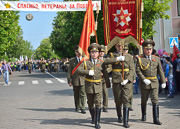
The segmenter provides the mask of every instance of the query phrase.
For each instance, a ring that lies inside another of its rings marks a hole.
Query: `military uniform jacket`
[[[32,61],[28,61],[28,66],[31,67],[32,65]]]
[[[55,69],[58,69],[59,65],[59,62],[57,61],[55,61],[54,64]]]
[[[165,79],[164,73],[162,69],[159,57],[152,55],[151,56],[151,60],[147,59],[144,55],[139,57],[138,58],[136,66],[136,73],[140,79],[140,86],[142,89],[146,89],[159,88],[158,78],[157,77],[157,73],[160,77],[161,81],[161,83],[165,83],[166,82]],[[146,85],[143,81],[144,79],[148,79],[152,82],[151,83],[150,85]]]
[[[112,83],[119,83],[123,82],[122,73],[122,63],[121,61],[117,61],[116,58],[117,57],[121,55],[117,52],[114,53],[111,53],[110,58],[106,58],[104,62],[107,64],[112,64]],[[131,82],[133,82],[134,78],[135,77],[133,77],[135,73],[135,69],[133,57],[129,54],[127,54],[125,55],[124,68],[124,80],[128,79]]]
[[[102,78],[104,78],[105,79],[107,88],[111,87],[109,77],[107,72],[105,68],[104,61],[97,59],[97,61],[95,65],[93,64],[91,60],[87,60],[82,63],[81,65],[82,66],[77,69],[77,70],[81,75],[85,75],[85,89],[86,93],[92,94],[95,93],[101,93],[102,91]],[[89,75],[89,70],[94,70],[94,75],[92,76]]]
[[[68,72],[68,78],[67,76],[68,83],[72,83],[73,86],[83,86],[84,84],[84,76],[80,75],[79,74],[76,70],[72,76],[71,75],[71,74],[74,68],[77,66],[78,62],[77,58],[75,57],[71,59],[70,59],[69,63]],[[81,67],[83,66],[78,66]]]
[[[43,60],[41,63],[42,67],[42,69],[45,69],[46,68],[46,64]]]

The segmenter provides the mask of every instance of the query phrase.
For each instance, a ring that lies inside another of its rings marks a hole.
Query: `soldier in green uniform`
[[[105,67],[103,61],[98,59],[99,53],[99,52],[101,49],[100,45],[95,43],[92,43],[88,48],[88,52],[90,53],[90,57],[89,60],[85,60],[81,65],[83,67],[79,67],[77,70],[80,74],[85,75],[85,91],[86,91],[88,107],[92,118],[92,123],[96,122],[95,123],[95,127],[96,129],[100,129],[100,122],[101,106],[102,88],[102,78],[105,78],[107,88],[108,87],[110,87],[110,83],[108,75],[105,69]],[[94,108],[94,104],[95,106],[95,111]],[[95,117],[95,121],[94,119]]]
[[[33,64],[30,58],[28,61],[28,68],[29,74],[31,74],[32,68],[32,64]]]
[[[42,66],[42,72],[45,73],[46,63],[43,57],[41,64]]]
[[[132,85],[131,95],[130,104],[129,111],[133,111],[132,105],[133,99],[133,83],[135,83],[135,74],[133,77],[134,79]],[[129,49],[128,45],[124,45],[124,54],[128,54]],[[134,58],[133,57],[133,59],[134,59]]]
[[[153,40],[149,39],[148,39],[144,41],[142,45],[143,47],[144,53],[145,54],[139,57],[138,58],[136,68],[136,72],[138,76],[140,79],[141,97],[141,105],[142,117],[142,121],[146,121],[146,105],[149,95],[151,96],[151,100],[153,107],[153,116],[154,124],[160,125],[162,124],[159,120],[159,115],[158,96],[158,91],[159,85],[157,75],[157,73],[160,77],[162,85],[162,89],[166,87],[165,78],[161,65],[159,57],[152,55],[153,47],[155,46],[155,42]]]
[[[51,60],[48,60],[48,72],[52,73],[51,72]]]
[[[107,89],[105,80],[103,78],[102,83],[102,89],[103,103],[103,112],[109,112],[107,111],[108,105],[108,89]],[[101,50],[99,56],[100,54],[99,58],[100,56],[100,60],[105,60],[105,46],[103,45],[101,45]],[[104,66],[107,68],[108,68],[108,66]]]
[[[54,68],[57,73],[59,73],[59,61],[56,57],[56,60],[54,62]]]
[[[132,91],[132,84],[134,79],[133,77],[135,73],[135,69],[133,57],[129,54],[128,53],[123,55],[123,46],[121,41],[117,42],[119,43],[116,43],[115,47],[117,51],[118,52],[110,53],[110,57],[112,58],[107,58],[105,61],[105,63],[109,64],[110,62],[112,65],[112,78],[113,88],[114,100],[116,105],[116,109],[119,123],[122,123],[122,120],[121,107],[123,103],[123,125],[125,128],[129,128],[130,127],[128,123],[129,117],[129,111],[130,103],[132,95],[131,93]],[[123,78],[122,74],[123,75],[122,71],[124,71],[124,78]],[[122,66],[124,66],[124,69],[122,69]]]
[[[67,78],[69,86],[73,86],[74,95],[75,111],[79,111],[80,108],[81,112],[81,113],[85,114],[86,113],[85,108],[86,97],[84,80],[84,76],[80,75],[77,71],[72,75],[72,72],[74,69],[80,62],[82,58],[81,54],[78,51],[78,47],[80,46],[75,46],[74,48],[76,56],[76,57],[70,59],[69,63],[68,72],[68,78]]]
[[[42,73],[42,57],[39,63],[39,67]]]

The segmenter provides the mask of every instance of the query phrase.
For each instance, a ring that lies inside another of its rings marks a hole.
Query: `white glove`
[[[125,56],[119,56],[118,58],[117,56],[117,61],[124,61],[125,60]]]
[[[94,75],[94,70],[89,70],[89,75],[92,76]]]
[[[166,88],[166,83],[164,83],[160,86],[163,88]]]
[[[121,85],[126,85],[128,83],[128,79],[124,80],[122,83],[121,81]]]
[[[144,79],[143,82],[147,85],[151,84],[151,81],[147,79]]]

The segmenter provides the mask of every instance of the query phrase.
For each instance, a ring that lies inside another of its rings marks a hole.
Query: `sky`
[[[50,35],[53,29],[53,27],[52,25],[54,17],[58,16],[57,15],[57,12],[34,12],[36,11],[29,12],[21,11],[20,13],[19,26],[20,24],[22,31],[23,29],[23,39],[29,41],[33,47],[34,51],[39,46],[41,42],[44,38],[48,38]],[[27,21],[26,19],[26,15],[29,14],[30,12],[33,16],[33,19],[31,21]],[[50,1],[48,0],[20,0],[23,1]],[[61,2],[63,0],[54,0],[52,1],[57,1]]]

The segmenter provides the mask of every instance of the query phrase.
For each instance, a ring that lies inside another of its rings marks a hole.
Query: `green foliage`
[[[13,49],[13,47],[17,40],[18,35],[19,37],[20,30],[20,26],[18,24],[19,16],[19,12],[15,11],[0,11],[0,57],[1,59],[3,54],[4,56],[5,52],[7,52],[7,56]]]
[[[80,39],[83,26],[83,22],[85,14],[85,10],[84,12],[59,12],[57,13],[57,17],[55,17],[53,24],[53,30],[50,37],[50,41],[52,45],[52,48],[57,55],[64,58],[66,57],[71,58],[69,57],[75,56],[73,48],[74,46],[79,44]],[[100,44],[104,44],[104,38],[103,19],[103,11],[100,11],[98,21],[98,31],[97,29],[98,43]],[[95,37],[91,37],[91,43],[96,42]],[[96,19],[96,12],[94,12],[95,17]]]
[[[142,36],[144,39],[151,38],[153,37],[156,32],[156,31],[153,30],[153,26],[155,25],[155,20],[160,19],[158,18],[164,19],[168,19],[170,18],[169,15],[166,14],[166,11],[170,10],[169,2],[170,3],[173,1],[171,0],[143,0],[144,6],[144,11],[142,17],[143,21]]]
[[[85,14],[85,12],[58,12],[53,22],[53,30],[50,37],[50,41],[52,45],[52,48],[57,55],[64,58],[66,57],[70,57],[75,56],[73,48],[74,46],[79,44],[81,33],[83,26],[83,22]],[[169,17],[166,13],[170,8],[169,3],[173,1],[171,0],[144,0],[143,24],[142,33],[144,39],[151,38],[155,33],[154,29],[153,31],[153,27],[155,24],[155,20],[161,18],[163,18],[168,19]],[[98,17],[98,27],[97,31],[98,43],[101,44],[105,44],[104,40],[104,36],[103,15],[103,10],[101,10]],[[91,38],[91,43],[96,42],[94,37]],[[96,12],[94,11],[95,19],[96,17]],[[100,8],[103,9],[103,7]],[[112,50],[115,48],[111,49]]]
[[[7,60],[14,57],[19,59],[20,55],[23,55],[29,57],[27,58],[31,57],[33,50],[33,48],[30,42],[23,40],[22,33],[23,35],[23,33],[20,26],[19,25],[19,12],[15,11],[0,11],[0,60],[7,58]],[[5,55],[6,52],[6,57]]]
[[[43,59],[57,58],[55,57],[60,58],[58,56],[53,53],[52,49],[52,45],[50,43],[50,39],[48,38],[46,38],[42,40],[39,47],[36,49],[35,54],[35,58],[33,59],[38,59],[45,58]]]

